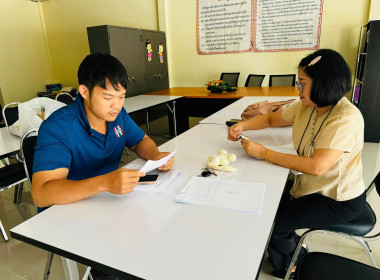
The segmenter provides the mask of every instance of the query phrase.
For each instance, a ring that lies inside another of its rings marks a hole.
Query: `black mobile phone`
[[[140,177],[139,181],[138,182],[138,183],[143,184],[153,184],[157,182],[159,175],[153,174],[151,175],[145,175],[144,177]]]

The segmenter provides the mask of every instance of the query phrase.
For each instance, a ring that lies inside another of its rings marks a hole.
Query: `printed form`
[[[221,179],[217,179],[198,177],[192,177],[191,179],[181,191],[174,199],[174,201],[182,203],[219,208],[223,208],[259,214],[261,213],[265,190],[265,183],[241,182]]]
[[[138,184],[135,188],[135,190],[154,194],[161,194],[166,192],[170,188],[171,184],[176,178],[180,173],[180,171],[178,170],[173,169],[166,172],[158,170],[153,170],[146,173],[148,175],[154,174],[159,175],[158,182],[154,184]],[[130,163],[122,167],[124,168],[136,170],[140,170],[142,167],[142,165]]]

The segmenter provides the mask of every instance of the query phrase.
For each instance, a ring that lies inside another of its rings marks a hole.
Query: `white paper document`
[[[265,183],[242,182],[229,180],[198,177],[192,177],[191,179],[181,191],[174,199],[174,201],[188,204],[230,209],[259,214],[261,213],[265,190]]]
[[[148,160],[145,164],[140,170],[141,171],[145,173],[146,173],[163,165],[177,152],[175,151],[173,152],[161,159],[156,161],[150,160]]]
[[[171,184],[180,173],[180,171],[178,170],[171,170],[166,172],[157,170],[152,170],[152,171],[145,173],[148,175],[153,174],[157,174],[159,175],[158,182],[154,184],[138,184],[135,188],[134,190],[141,191],[154,194],[160,194],[164,193],[170,188]],[[138,170],[142,168],[142,165],[130,163],[122,167],[129,169]]]

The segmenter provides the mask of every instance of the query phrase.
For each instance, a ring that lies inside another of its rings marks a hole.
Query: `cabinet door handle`
[[[127,80],[130,85],[131,81],[131,80],[129,76]]]
[[[157,81],[158,79],[158,78],[157,74],[154,74],[154,77]]]
[[[160,74],[158,74],[158,79],[162,79],[164,77]]]
[[[133,80],[135,84],[136,82],[136,78],[134,77],[132,77],[132,82]]]

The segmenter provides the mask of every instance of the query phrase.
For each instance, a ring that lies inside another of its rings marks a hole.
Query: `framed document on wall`
[[[202,55],[227,53],[246,52],[252,51],[252,45],[253,36],[252,31],[253,11],[252,0],[197,0],[197,25],[198,53]]]
[[[298,50],[310,50],[319,48],[322,17],[323,5],[323,0],[312,0],[298,1],[278,0],[274,1],[262,0],[255,0],[254,27],[254,52],[261,52],[289,51]]]

